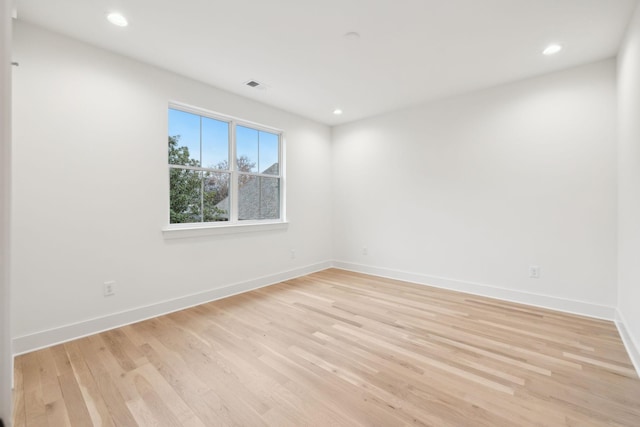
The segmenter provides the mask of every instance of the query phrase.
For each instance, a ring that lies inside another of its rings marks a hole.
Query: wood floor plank
[[[113,427],[114,423],[105,402],[87,365],[77,341],[72,341],[64,345],[66,351],[85,403],[90,417],[93,426]]]
[[[126,404],[125,400],[119,390],[117,384],[122,371],[114,369],[111,364],[111,372],[103,363],[103,358],[101,353],[105,351],[105,347],[101,345],[100,335],[95,335],[78,340],[77,342],[85,361],[87,367],[92,376],[101,399],[104,403],[114,424],[122,426],[134,426],[138,425]]]
[[[158,372],[190,408],[198,419],[206,426],[222,426],[231,424],[229,419],[222,414],[212,410],[203,396],[207,395],[212,390],[200,378],[192,373],[188,365],[180,358],[173,354],[160,343],[155,340],[150,340],[150,342],[144,344],[141,348],[150,362]]]
[[[75,377],[72,373],[66,372],[59,377],[60,386],[64,400],[60,402],[65,410],[64,412],[68,414],[69,423],[64,425],[81,426],[92,426],[92,421],[87,406],[86,402]],[[54,423],[51,425],[62,425],[64,424]]]
[[[23,364],[23,358],[16,358],[14,361],[14,382],[13,405],[12,410],[14,427],[24,427],[26,424],[26,414],[24,398],[23,375],[22,362]]]
[[[640,426],[640,381],[612,322],[334,269],[324,271],[16,357],[15,365],[14,426],[143,426],[150,425],[183,426],[487,426]]]
[[[46,410],[45,403],[43,398],[42,385],[40,377],[40,367],[38,359],[38,352],[26,354],[22,357],[23,383],[23,388],[25,407],[25,424],[29,426],[44,426],[48,425],[46,414]]]

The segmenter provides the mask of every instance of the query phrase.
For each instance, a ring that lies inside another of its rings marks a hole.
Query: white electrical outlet
[[[529,277],[532,278],[536,279],[540,278],[540,267],[538,266],[533,265],[529,266]]]
[[[367,247],[363,247],[362,250],[362,255],[368,255],[368,249]]]
[[[290,251],[290,255],[291,259],[295,259],[296,257],[296,253],[295,249],[291,249]]]
[[[105,281],[103,285],[103,294],[105,297],[115,295],[115,288],[116,282],[114,281]]]

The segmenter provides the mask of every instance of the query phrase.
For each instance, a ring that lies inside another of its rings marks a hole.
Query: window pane
[[[239,171],[244,172],[257,172],[258,156],[258,142],[259,133],[257,130],[241,126],[236,126],[236,143],[237,165]]]
[[[238,216],[238,220],[271,219],[280,219],[280,203],[279,178],[270,178],[247,175],[240,175],[238,202],[239,207]]]
[[[279,137],[277,134],[261,131],[259,133],[259,171],[264,174],[279,175],[279,167],[278,163],[279,159]]]
[[[202,166],[208,168],[228,170],[229,144],[229,124],[225,122],[206,117],[202,117]]]
[[[229,190],[230,174],[224,173],[204,172],[204,181],[203,212],[204,222],[225,221],[229,221],[229,213],[230,205]]]
[[[189,223],[202,221],[201,208],[202,172],[185,169],[170,168],[170,223]]]
[[[200,166],[200,116],[169,108],[169,164],[196,166]]]

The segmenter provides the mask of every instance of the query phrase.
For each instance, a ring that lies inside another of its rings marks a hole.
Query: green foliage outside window
[[[228,182],[228,174],[222,174],[206,171],[178,168],[170,168],[170,223],[212,222],[228,220],[228,210],[220,208],[218,204],[228,197],[228,184],[226,184],[227,192],[221,192],[219,175],[225,175]],[[190,158],[189,149],[185,146],[179,146],[179,136],[169,136],[168,140],[169,156],[169,164],[200,167],[200,162]]]
[[[170,167],[170,223],[216,222],[229,220],[229,193],[230,173],[201,170],[188,169],[177,167]],[[180,135],[168,136],[169,165],[177,165],[200,168],[200,161],[191,158],[188,147],[179,145]],[[242,156],[237,160],[239,172],[249,172],[255,167],[255,163],[250,162],[246,156]],[[228,161],[224,160],[211,169],[229,171]],[[240,176],[241,186],[247,178],[246,176]]]

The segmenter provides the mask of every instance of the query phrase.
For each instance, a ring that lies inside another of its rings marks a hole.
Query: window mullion
[[[204,207],[204,182],[205,176],[203,171],[199,172],[201,179],[201,189],[200,193],[201,213],[201,222],[205,222]],[[201,115],[199,121],[200,125],[199,134],[199,144],[200,148],[199,159],[199,166],[202,167],[202,118]]]
[[[238,184],[237,162],[236,161],[237,157],[236,140],[236,122],[232,121],[230,124],[229,140],[229,149],[230,157],[229,161],[230,177],[230,186],[229,190],[230,196],[230,223],[238,223],[238,211],[239,207],[238,196],[239,191]]]

